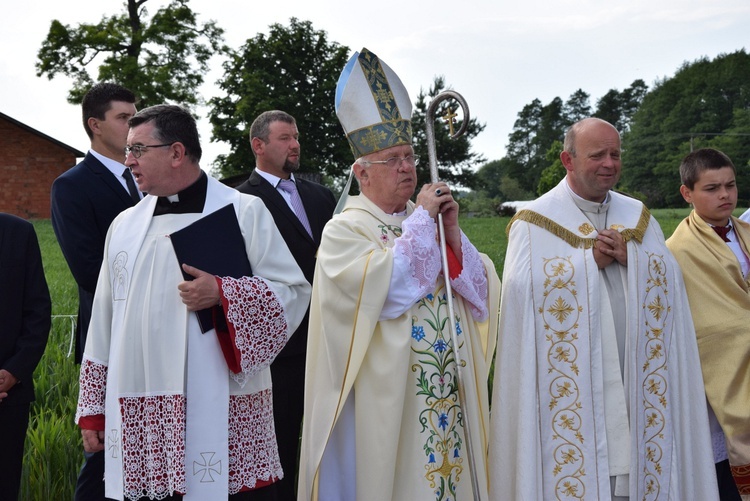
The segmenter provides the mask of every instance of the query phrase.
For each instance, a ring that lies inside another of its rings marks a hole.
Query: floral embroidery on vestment
[[[377,225],[380,230],[380,239],[383,244],[387,244],[391,239],[389,233],[393,235],[394,238],[400,237],[402,233],[402,230],[399,226],[383,224]]]
[[[555,480],[555,499],[583,498],[586,490],[586,465],[583,443],[591,437],[585,437],[584,431],[582,415],[583,405],[577,379],[579,375],[579,320],[587,315],[578,300],[575,278],[576,270],[569,258],[554,257],[544,260],[544,277],[542,302],[537,311],[541,317],[546,331],[545,338],[548,343],[547,353],[548,387],[539,389],[547,392],[548,419],[552,439],[556,445],[554,449],[552,473]]]
[[[644,319],[643,330],[640,334],[645,340],[638,344],[646,351],[641,355],[645,358],[640,379],[642,383],[641,394],[643,401],[643,444],[645,448],[644,485],[640,487],[644,492],[644,498],[653,499],[658,498],[661,487],[661,479],[665,473],[662,461],[668,454],[671,443],[665,439],[664,431],[667,426],[668,412],[668,398],[667,351],[665,345],[664,333],[671,331],[672,311],[668,293],[669,285],[666,273],[668,269],[663,256],[655,254],[648,254],[648,275],[643,305]]]
[[[416,303],[422,316],[412,316],[412,352],[417,356],[418,362],[412,365],[412,372],[417,373],[416,386],[418,390],[416,395],[423,397],[424,406],[419,415],[420,432],[424,438],[425,476],[434,492],[436,501],[455,499],[458,481],[463,470],[463,418],[459,401],[454,350],[448,325],[448,308],[444,286],[440,286],[435,294],[430,294]],[[454,320],[457,334],[461,335],[460,317]]]

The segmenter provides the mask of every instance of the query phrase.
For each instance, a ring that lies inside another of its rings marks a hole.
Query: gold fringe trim
[[[506,227],[506,235],[509,235],[512,224],[517,220],[524,221],[544,229],[561,239],[573,247],[588,249],[593,247],[597,238],[591,238],[581,237],[549,218],[531,210],[523,209],[515,214]],[[635,229],[626,229],[620,232],[626,242],[634,239],[641,244],[650,221],[651,215],[649,210],[644,205]]]

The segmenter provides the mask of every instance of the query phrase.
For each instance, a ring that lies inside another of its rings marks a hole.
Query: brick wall
[[[0,117],[0,189],[0,212],[10,213],[26,219],[37,218],[45,219],[50,217],[50,191],[52,183],[59,175],[76,164],[76,157],[72,151],[46,138],[36,134]]]

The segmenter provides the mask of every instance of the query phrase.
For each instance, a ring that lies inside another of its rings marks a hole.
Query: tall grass
[[[72,318],[77,310],[77,288],[62,255],[56,240],[49,220],[34,221],[42,253],[45,273],[52,300],[53,321],[47,347],[34,375],[36,400],[32,406],[26,442],[20,499],[31,501],[72,499],[77,473],[83,458],[82,444],[79,431],[73,421],[78,394],[78,368],[69,352],[72,329]]]
[[[21,499],[30,501],[72,499],[77,472],[83,459],[80,433],[73,422],[78,392],[78,366],[74,363],[70,348],[72,329],[71,319],[77,311],[77,291],[75,283],[64,260],[48,219],[33,222],[40,242],[46,276],[52,298],[53,326],[45,353],[34,375],[37,399],[32,408],[24,460]],[[505,230],[510,218],[506,217],[488,218],[462,218],[461,225],[467,235],[480,251],[488,254],[495,264],[499,275],[503,273],[503,263],[507,245]],[[689,209],[662,209],[652,211],[664,231],[665,237],[669,237],[681,220],[689,213]],[[735,214],[740,215],[745,209],[738,209]]]

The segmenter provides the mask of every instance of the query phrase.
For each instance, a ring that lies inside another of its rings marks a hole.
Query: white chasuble
[[[487,499],[486,453],[488,444],[488,421],[487,378],[495,341],[499,281],[490,260],[484,259],[464,240],[464,262],[471,254],[477,262],[471,267],[487,278],[489,322],[475,322],[468,303],[454,290],[454,319],[449,319],[443,277],[438,277],[437,286],[405,313],[391,320],[379,320],[387,297],[394,257],[394,240],[401,235],[404,216],[387,215],[362,196],[349,198],[346,209],[326,225],[318,256],[311,309],[299,499],[353,499],[330,479],[343,479],[355,500],[424,500],[473,499],[464,422],[468,417],[481,499]],[[459,406],[455,374],[454,346],[450,338],[449,321],[457,325],[466,394],[466,413]],[[347,462],[322,460],[333,451],[352,459]],[[429,236],[434,239],[434,222]],[[414,212],[410,204],[406,214]]]
[[[605,386],[612,368],[602,364],[619,364],[604,330],[613,328],[610,302],[600,299],[607,294],[591,249],[597,232],[569,195],[565,181],[520,211],[512,222],[504,270],[500,333],[493,388],[492,436],[490,450],[491,499],[558,500],[608,500],[612,497],[610,459],[605,407]],[[660,228],[640,202],[612,192],[606,226],[620,232],[627,243],[626,309],[626,349],[623,355],[625,399],[629,415],[629,498],[635,500],[717,499],[717,494],[705,403],[690,317],[679,269],[665,246]]]

